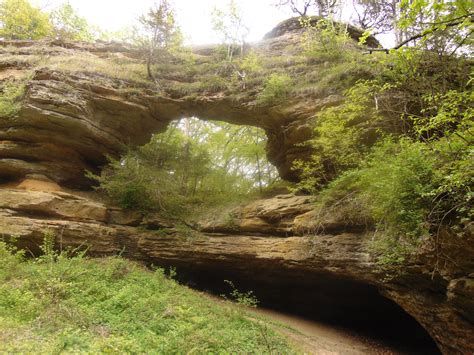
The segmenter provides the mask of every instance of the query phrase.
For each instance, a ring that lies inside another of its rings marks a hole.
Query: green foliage
[[[0,117],[12,117],[20,110],[21,106],[21,100],[25,92],[26,86],[26,80],[9,80],[0,84],[0,93],[1,91],[0,100]]]
[[[230,212],[226,214],[224,220],[224,224],[226,228],[232,231],[239,231],[240,227],[239,226],[236,222],[236,218],[234,214],[231,212]]]
[[[176,283],[167,277],[162,269],[151,272],[136,264],[117,257],[101,259],[88,259],[81,254],[73,256],[53,249],[49,240],[43,245],[48,254],[37,259],[25,260],[4,243],[0,241],[0,353],[145,353],[152,349],[159,353],[265,353],[269,345],[286,353],[291,351],[287,344],[272,331],[267,329],[264,337],[258,324],[250,319],[242,308],[216,302]]]
[[[135,29],[135,44],[141,47],[145,50],[146,54],[147,69],[148,79],[156,80],[152,70],[152,65],[159,59],[169,56],[172,49],[180,46],[182,41],[182,35],[180,30],[176,23],[175,14],[171,4],[168,0],[160,0],[144,15],[139,18],[140,27]]]
[[[86,19],[79,16],[69,2],[66,2],[61,5],[50,14],[50,18],[54,31],[54,35],[58,38],[63,40],[84,41],[92,41],[94,36],[91,32],[91,29]]]
[[[100,184],[100,188],[106,192],[113,200],[125,208],[144,211],[159,210],[170,215],[180,215],[183,211],[188,191],[191,187],[191,181],[199,178],[208,164],[208,156],[202,151],[188,143],[176,128],[164,134],[155,136],[151,142],[137,151],[130,151],[120,160],[111,160],[109,167],[100,177],[96,177]],[[191,167],[191,162],[195,163]]]
[[[316,116],[314,127],[314,138],[308,142],[315,151],[312,160],[308,162],[296,161],[294,168],[302,171],[303,179],[300,185],[305,190],[313,192],[343,171],[357,166],[377,136],[377,123],[382,119],[376,110],[374,96],[379,89],[375,81],[361,81],[345,92],[345,102],[337,106],[324,109]]]
[[[244,56],[240,64],[240,69],[246,72],[247,73],[253,73],[261,71],[263,69],[262,66],[261,59],[258,54],[254,51],[252,50]]]
[[[366,29],[362,34],[360,38],[359,37],[359,42],[357,42],[361,45],[364,45],[369,37],[372,35],[371,30]]]
[[[283,99],[289,94],[293,80],[288,74],[282,74],[272,73],[266,82],[263,89],[259,94],[257,98],[257,102],[264,104],[272,104],[277,103],[278,100]]]
[[[240,49],[240,55],[243,56],[243,47],[245,43],[245,39],[249,32],[249,28],[245,25],[241,10],[235,0],[230,0],[225,8],[214,8],[212,14],[212,23],[214,31],[217,33],[221,40],[223,52],[227,61],[231,62],[233,58],[234,52],[236,49]]]
[[[444,55],[448,54],[461,53],[466,49],[472,52],[472,23],[474,8],[472,1],[466,0],[442,1],[410,0],[402,0],[400,3],[400,16],[397,22],[399,29],[405,32],[407,39],[415,33],[420,40],[416,43],[418,47],[428,48]]]
[[[474,217],[472,206],[473,199],[474,171],[472,146],[462,138],[454,134],[442,138],[430,144],[419,142],[406,138],[395,140],[388,138],[375,145],[358,167],[344,173],[328,185],[322,196],[326,204],[330,205],[337,202],[341,195],[355,194],[359,204],[363,206],[377,225],[377,232],[374,237],[372,246],[380,266],[386,270],[403,265],[416,250],[423,238],[438,233],[442,226],[451,226],[453,231],[462,233],[463,226]]]
[[[158,210],[175,217],[190,213],[194,209],[203,211],[203,207],[232,202],[240,200],[248,193],[268,185],[277,178],[276,170],[265,160],[265,136],[255,128],[234,126],[223,123],[208,123],[194,119],[187,119],[182,122],[170,127],[167,132],[155,135],[150,143],[134,151],[130,151],[120,160],[112,160],[108,170],[100,177],[96,177],[102,190],[123,207],[145,211]]]
[[[32,6],[28,0],[3,0],[0,4],[0,37],[3,37],[7,39],[38,39],[52,35],[52,27],[47,14],[43,13],[37,8]]]
[[[461,132],[466,133],[473,127],[474,107],[471,105],[473,100],[473,93],[456,90],[449,90],[443,93],[433,93],[423,95],[422,100],[424,108],[420,111],[422,115],[416,115],[410,116],[414,126],[414,130],[419,136],[428,140],[432,140],[442,136],[449,135],[458,130],[457,135]]]
[[[303,38],[304,52],[308,57],[323,61],[336,61],[345,59],[348,55],[347,49],[350,38],[343,24],[333,22],[332,20],[322,19],[318,21],[314,24],[311,18],[303,17],[301,20],[301,25],[305,30]]]
[[[397,141],[388,138],[376,145],[357,169],[351,170],[343,174],[330,184],[324,193],[335,201],[340,194],[354,193],[377,224],[377,232],[374,237],[373,246],[380,266],[387,268],[402,265],[417,248],[424,237],[438,233],[441,226],[452,226],[454,231],[462,232],[462,228],[473,216],[472,204],[473,198],[472,188],[474,184],[472,149],[463,139],[444,137],[432,146],[406,138]]]
[[[252,291],[243,292],[238,290],[235,286],[233,282],[228,280],[224,280],[224,282],[230,286],[232,290],[231,291],[229,295],[230,299],[241,305],[248,307],[257,307],[257,306],[259,302]],[[222,297],[227,298],[225,295]]]
[[[473,198],[474,174],[472,142],[473,132],[473,116],[472,73],[467,40],[453,44],[450,31],[430,29],[434,32],[426,32],[417,47],[400,49],[383,56],[384,69],[373,70],[371,80],[359,81],[344,93],[344,102],[337,106],[324,108],[314,116],[314,137],[310,142],[314,153],[311,161],[297,161],[294,167],[302,172],[302,179],[299,188],[319,195],[320,209],[347,213],[342,205],[355,204],[362,212],[360,218],[375,222],[376,230],[372,244],[372,251],[381,269],[391,272],[399,272],[428,242],[435,246],[441,233],[462,236],[468,223],[473,217]],[[434,17],[427,16],[435,21],[453,19],[446,10],[452,5],[445,3]],[[423,25],[418,16],[405,30],[418,31],[417,26]],[[457,28],[460,34],[467,29],[461,24],[452,24],[448,28]]]
[[[398,237],[402,237],[408,240],[415,240],[428,232],[425,222],[431,206],[429,194],[434,188],[436,181],[435,171],[436,167],[436,158],[423,143],[403,139],[398,142],[387,140],[382,142],[376,146],[358,171],[359,189],[367,202],[372,201],[370,208],[374,218],[385,232]]]
[[[6,282],[10,277],[17,267],[17,265],[23,261],[25,254],[25,252],[16,248],[15,245],[17,238],[15,237],[6,238],[3,236],[0,240],[0,259],[2,262],[2,266],[0,269],[0,283]]]

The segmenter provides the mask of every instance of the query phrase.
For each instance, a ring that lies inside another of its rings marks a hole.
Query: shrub
[[[343,195],[354,194],[377,225],[377,231],[372,242],[372,250],[377,256],[379,265],[386,269],[393,268],[404,264],[417,249],[422,239],[438,233],[441,226],[458,228],[458,232],[462,232],[462,226],[473,218],[472,202],[473,198],[472,188],[474,180],[472,157],[472,150],[466,142],[447,138],[439,140],[432,146],[406,138],[399,139],[387,138],[372,148],[366,159],[357,168],[347,171],[329,184],[322,194],[322,199],[328,204],[334,203]],[[458,157],[453,160],[453,153]]]
[[[249,307],[257,307],[257,306],[259,302],[258,300],[252,291],[243,292],[238,290],[235,286],[233,282],[228,280],[224,280],[224,282],[230,286],[232,290],[231,291],[229,295],[230,298],[237,303],[244,306]],[[228,298],[224,295],[223,296],[224,298]]]
[[[88,175],[100,183],[99,189],[103,191],[115,202],[125,209],[137,210],[143,212],[158,210],[171,215],[174,213],[179,214],[182,208],[182,198],[179,194],[179,188],[170,172],[158,169],[154,169],[148,164],[141,159],[137,157],[135,152],[129,152],[125,157],[120,160],[111,159],[109,166],[100,176]]]
[[[293,80],[289,75],[285,74],[279,74],[275,73],[270,75],[269,79],[266,82],[263,89],[259,94],[257,98],[257,102],[264,104],[269,104],[274,103],[278,100],[286,97],[290,91]]]
[[[304,52],[306,56],[323,61],[334,61],[341,60],[347,57],[348,53],[348,43],[350,42],[350,38],[343,24],[337,24],[330,20],[322,19],[315,24],[312,23],[310,18],[304,19],[302,19],[302,25],[305,30],[303,38]]]
[[[252,50],[242,59],[240,65],[240,69],[244,71],[249,74],[258,72],[262,70],[261,58],[259,56],[256,52]]]
[[[24,81],[12,81],[6,81],[0,89],[1,93],[0,98],[0,117],[11,117],[15,115],[19,111],[21,107],[21,99],[25,92],[26,85]]]

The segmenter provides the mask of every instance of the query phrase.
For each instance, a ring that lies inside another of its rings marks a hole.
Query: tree
[[[180,41],[180,32],[176,24],[174,12],[168,0],[159,0],[159,2],[150,9],[146,15],[143,15],[138,19],[142,27],[139,36],[138,43],[147,50],[147,72],[149,80],[156,80],[152,72],[152,65],[158,57],[166,55],[168,52],[170,47]]]
[[[231,125],[223,122],[216,123],[203,121],[196,118],[187,118],[170,125],[166,132],[154,135],[148,144],[138,149],[129,151],[122,159],[113,161],[101,177],[95,177],[103,190],[124,207],[147,210],[153,209],[175,214],[188,213],[193,209],[201,210],[205,207],[211,207],[219,203],[227,203],[240,200],[244,195],[254,191],[260,190],[276,181],[278,175],[275,168],[266,160],[265,149],[266,140],[260,129],[253,127]]]
[[[245,40],[249,32],[249,28],[244,22],[242,13],[235,0],[230,0],[226,9],[213,8],[212,17],[212,21],[214,30],[221,38],[222,43],[226,46],[226,57],[230,63],[233,57],[233,54],[236,48],[240,48],[240,54],[243,55],[244,50]]]
[[[66,2],[54,10],[50,15],[51,22],[53,26],[56,38],[66,40],[91,41],[93,37],[86,19],[79,16],[69,2]]]
[[[419,42],[429,49],[455,52],[463,45],[472,45],[472,41],[471,36],[473,32],[472,22],[474,21],[474,3],[469,0],[456,0],[452,1],[444,0],[437,1],[415,0],[401,0],[400,7],[402,11],[397,25],[403,30],[405,35],[402,41],[397,44],[396,48]]]
[[[374,0],[353,0],[353,9],[357,16],[353,23],[364,30],[371,30],[372,35],[394,31],[397,38],[399,37],[396,28],[396,23],[399,17],[399,6],[400,0],[390,0],[386,1]]]
[[[307,16],[310,9],[314,4],[312,0],[306,0],[302,1],[296,0],[281,0],[275,5],[280,8],[283,7],[289,7],[292,12],[299,15],[300,16]]]
[[[276,5],[281,8],[282,7],[288,7],[294,13],[304,17],[310,15],[311,8],[315,10],[317,15],[321,17],[327,17],[332,18],[337,14],[340,9],[341,1],[339,0],[280,0]]]
[[[395,25],[396,44],[392,49],[398,49],[408,46],[415,46],[436,51],[441,55],[451,55],[456,53],[463,47],[467,47],[467,51],[472,53],[472,41],[471,37],[473,32],[472,23],[474,20],[474,5],[470,0],[438,1],[414,0],[401,0],[394,11]],[[388,49],[375,49],[372,51],[388,51]]]
[[[32,6],[28,0],[3,0],[0,4],[0,37],[17,40],[26,39],[39,39],[52,35],[52,27],[47,14],[41,12],[41,10]]]

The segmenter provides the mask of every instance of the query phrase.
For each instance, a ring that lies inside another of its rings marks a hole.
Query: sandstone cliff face
[[[339,79],[327,71],[328,63],[315,61],[302,57],[298,45],[301,34],[299,22],[294,19],[282,24],[264,39],[247,49],[259,56],[264,64],[263,68],[244,82],[231,77],[232,72],[215,53],[215,46],[199,47],[177,59],[170,59],[158,66],[160,85],[151,84],[145,80],[144,67],[137,50],[117,44],[85,44],[54,42],[0,41],[0,85],[10,80],[25,81],[26,89],[20,110],[12,119],[0,118],[0,178],[14,181],[34,174],[69,187],[86,187],[91,183],[83,177],[86,170],[95,171],[106,162],[105,155],[117,156],[128,145],[142,145],[149,141],[151,134],[164,131],[170,122],[180,118],[193,116],[208,120],[218,120],[264,128],[268,138],[267,156],[277,167],[282,177],[290,180],[298,178],[291,169],[293,160],[308,157],[309,149],[300,145],[311,137],[312,132],[308,122],[323,107],[340,103],[342,90],[351,84],[346,80],[351,69],[339,70],[345,85],[317,85]],[[257,98],[268,75],[274,71],[283,73],[291,72],[301,88],[290,93],[291,98],[268,103],[259,103]],[[360,69],[350,74],[353,82],[370,74]],[[352,28],[354,39],[361,34]]]
[[[199,270],[230,270],[248,279],[302,284],[331,279],[375,287],[385,296],[393,300],[425,327],[445,353],[473,353],[474,287],[473,234],[466,235],[465,240],[452,243],[447,236],[442,246],[443,262],[433,261],[430,249],[416,259],[403,276],[386,282],[375,266],[367,246],[372,234],[370,225],[346,220],[334,213],[321,215],[313,211],[313,202],[309,197],[286,195],[259,201],[227,212],[213,220],[201,221],[201,232],[185,232],[157,216],[143,216],[108,206],[91,197],[91,193],[72,191],[66,188],[81,190],[91,186],[84,171],[98,171],[106,161],[106,154],[118,156],[126,145],[145,144],[153,133],[163,131],[171,120],[192,116],[260,127],[265,130],[269,139],[267,154],[284,178],[296,178],[290,168],[293,160],[303,158],[310,153],[301,143],[310,138],[312,133],[309,122],[322,107],[340,102],[340,90],[310,89],[292,92],[291,100],[262,105],[255,102],[258,90],[248,83],[247,90],[225,89],[194,87],[208,77],[214,59],[212,47],[195,48],[196,71],[182,75],[186,62],[168,63],[161,88],[138,79],[123,75],[122,67],[143,69],[134,50],[117,44],[86,45],[69,43],[0,42],[0,81],[25,80],[26,86],[23,102],[17,114],[12,117],[0,117],[0,196],[0,235],[19,237],[19,243],[35,254],[46,230],[54,231],[58,247],[89,245],[91,255],[113,255],[123,252],[125,256],[157,265],[174,266]],[[272,64],[315,82],[331,79],[322,74],[327,63],[302,61],[293,55],[293,44],[298,41],[299,29],[291,26],[285,30],[277,29],[263,41],[253,45],[253,49],[263,56],[273,56]],[[371,73],[355,73],[355,80]],[[438,265],[434,273],[431,265]]]
[[[336,309],[346,313],[349,306],[357,307],[362,317],[369,312],[378,312],[377,305],[364,304],[365,291],[359,295],[361,285],[375,287],[386,297],[396,302],[426,329],[444,353],[471,353],[474,349],[472,343],[474,300],[472,261],[464,258],[467,249],[472,253],[472,236],[468,236],[456,252],[449,253],[457,264],[456,270],[442,269],[441,273],[433,273],[421,256],[399,277],[387,282],[375,266],[368,247],[372,232],[357,225],[350,226],[342,219],[318,220],[319,229],[315,232],[301,229],[301,222],[310,216],[314,220],[311,201],[308,197],[284,195],[254,202],[231,211],[233,219],[230,224],[227,215],[220,219],[201,221],[201,232],[176,228],[172,222],[151,216],[146,217],[107,206],[87,196],[61,191],[44,191],[42,182],[0,188],[0,229],[3,236],[18,236],[20,246],[28,248],[33,254],[38,254],[45,230],[53,232],[59,247],[89,247],[89,254],[98,256],[119,254],[154,265],[178,267],[179,271],[190,271],[209,276],[214,273],[223,279],[233,274],[256,285],[284,285],[280,291],[262,295],[270,302],[278,302],[280,297],[292,297],[302,310],[312,311],[320,291],[315,296],[286,294],[293,287],[305,289],[314,284],[330,288],[336,285],[353,285],[352,297],[335,294]],[[42,191],[30,190],[39,186]]]

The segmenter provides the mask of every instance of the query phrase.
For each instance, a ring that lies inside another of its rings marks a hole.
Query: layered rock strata
[[[90,189],[91,182],[85,175],[86,171],[99,172],[108,155],[119,156],[127,145],[145,144],[153,134],[164,130],[172,120],[192,116],[264,128],[268,138],[267,154],[285,179],[297,179],[291,168],[293,160],[306,158],[312,152],[302,144],[312,136],[310,122],[321,108],[340,103],[343,87],[336,90],[318,87],[303,88],[287,100],[265,105],[256,104],[257,91],[248,84],[246,91],[211,90],[207,88],[193,91],[194,86],[203,80],[203,73],[182,75],[186,63],[178,63],[179,72],[168,71],[162,87],[122,75],[120,63],[128,64],[128,68],[143,67],[137,50],[118,44],[89,44],[17,41],[0,43],[0,83],[20,82],[26,85],[19,112],[10,117],[0,117],[0,185],[0,234],[6,237],[17,236],[20,245],[37,256],[45,231],[53,231],[59,248],[88,246],[91,255],[122,255],[151,264],[207,271],[229,271],[249,280],[304,285],[320,282],[328,287],[349,283],[377,288],[383,295],[397,303],[426,329],[445,353],[473,353],[474,287],[473,233],[467,232],[464,238],[453,241],[447,234],[435,251],[428,249],[406,268],[403,274],[389,281],[378,271],[369,251],[372,234],[370,222],[347,220],[335,211],[323,214],[315,212],[310,197],[285,195],[257,202],[226,212],[214,220],[201,221],[201,231],[184,231],[158,216],[144,216],[114,208],[96,200],[91,192],[78,191]],[[311,85],[332,78],[324,75],[328,62],[309,61],[299,62],[293,51],[302,30],[293,22],[288,22],[273,31],[262,41],[251,46],[262,57],[273,56],[271,64],[283,72],[291,70],[296,77],[307,77]],[[193,49],[196,65],[191,71],[212,66],[214,46]],[[351,73],[354,80],[366,77],[368,72]]]
[[[36,185],[31,182],[22,186],[0,187],[0,229],[3,236],[16,236],[20,246],[27,248],[32,254],[38,255],[45,231],[54,233],[58,247],[88,247],[91,255],[102,256],[119,254],[151,264],[198,272],[236,275],[244,279],[261,283],[296,285],[324,284],[328,286],[349,284],[374,286],[386,297],[394,301],[423,326],[446,354],[472,352],[474,281],[472,273],[472,260],[463,260],[463,253],[472,252],[472,236],[466,236],[465,244],[449,254],[458,264],[456,270],[443,270],[443,274],[435,273],[424,264],[421,256],[418,264],[411,265],[402,276],[389,282],[378,272],[367,248],[373,232],[361,230],[359,225],[350,226],[342,219],[323,219],[318,222],[318,233],[301,230],[301,222],[310,216],[314,220],[311,201],[308,197],[285,195],[258,201],[231,211],[233,220],[230,224],[227,219],[202,222],[202,231],[183,230],[157,216],[146,216],[109,207],[88,197],[62,191],[35,191],[30,189]],[[345,302],[349,305],[356,300],[349,297]],[[354,292],[353,297],[363,297]],[[344,303],[337,307],[344,310]]]

